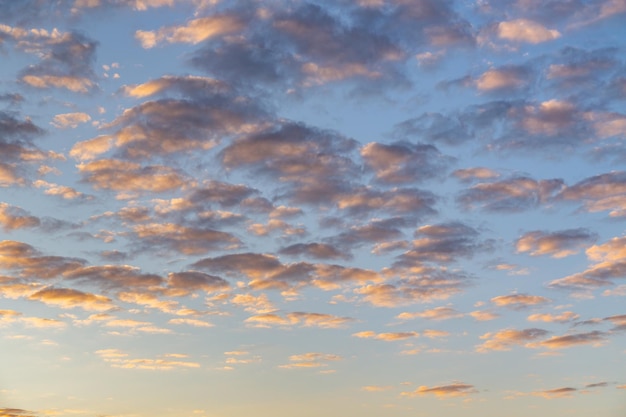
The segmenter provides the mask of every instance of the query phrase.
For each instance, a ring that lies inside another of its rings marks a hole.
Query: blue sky
[[[363,0],[307,1],[143,0],[24,0],[0,4],[0,229],[0,416],[222,417],[257,416],[502,416],[622,416],[626,411],[625,344],[626,210],[626,64],[624,60],[626,4],[623,0],[503,1]]]

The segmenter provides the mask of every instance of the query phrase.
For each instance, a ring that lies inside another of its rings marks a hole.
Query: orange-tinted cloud
[[[535,231],[526,233],[516,240],[515,246],[518,253],[528,253],[533,256],[546,255],[556,258],[562,258],[576,253],[594,242],[597,236],[586,229],[579,228],[577,229],[571,229],[554,232]]]
[[[90,293],[86,293],[81,291],[69,288],[60,288],[48,287],[31,294],[28,298],[32,300],[38,300],[48,305],[57,306],[65,309],[79,307],[87,311],[107,311],[116,308],[111,299],[104,296]]]
[[[517,42],[522,42],[535,44],[557,39],[562,35],[557,30],[549,29],[537,22],[526,19],[516,19],[514,20],[500,22],[497,26],[497,36],[502,39]]]
[[[348,317],[341,317],[328,314],[300,312],[293,312],[285,315],[284,317],[274,313],[267,313],[255,315],[245,320],[246,323],[250,323],[258,327],[268,327],[273,325],[288,326],[314,327],[323,328],[342,328],[355,319]]]
[[[545,330],[536,328],[531,328],[522,330],[508,329],[501,330],[494,333],[490,332],[483,335],[479,338],[486,340],[482,345],[477,346],[476,350],[479,352],[498,351],[505,351],[510,350],[513,346],[518,345],[526,344],[530,342],[546,336],[549,332]]]
[[[598,347],[604,345],[607,341],[607,334],[601,331],[590,331],[592,332],[577,333],[560,336],[554,336],[548,339],[538,342],[532,344],[531,347],[544,347],[550,349],[561,349],[584,345],[591,345],[594,347]]]
[[[244,23],[238,16],[232,15],[215,15],[191,20],[184,26],[179,26],[165,27],[155,31],[146,31],[138,30],[135,34],[136,39],[141,43],[142,47],[147,49],[155,47],[157,44],[165,41],[169,43],[187,43],[196,44],[210,38],[238,31],[242,29]]]
[[[434,395],[437,397],[463,397],[468,395],[477,393],[478,392],[473,385],[456,382],[452,384],[428,387],[430,386],[420,386],[414,391],[401,393],[402,396],[411,397],[426,395]]]
[[[114,368],[131,369],[158,370],[167,371],[177,369],[199,368],[201,365],[196,362],[176,360],[181,355],[173,354],[167,354],[157,358],[130,358],[128,354],[116,349],[103,349],[95,352],[100,358]],[[183,359],[188,356],[182,355]]]
[[[289,357],[290,363],[278,366],[279,368],[288,369],[311,368],[328,367],[330,362],[334,362],[343,359],[341,356],[334,354],[328,354],[316,352],[308,352],[308,353],[293,355]]]
[[[528,316],[527,320],[530,321],[553,322],[562,323],[568,322],[579,318],[579,315],[573,312],[569,311],[564,312],[557,315],[548,313],[543,314],[539,313]]]
[[[419,337],[419,333],[414,331],[404,332],[397,332],[377,333],[373,331],[363,331],[355,333],[351,335],[358,338],[370,338],[378,340],[387,341],[394,341],[405,340],[411,338],[415,338]]]
[[[397,318],[405,320],[408,319],[421,318],[433,320],[444,320],[463,317],[463,313],[461,313],[452,308],[448,307],[436,307],[436,308],[419,312],[411,313],[405,312],[398,315]]]
[[[540,396],[547,399],[562,398],[571,398],[573,393],[577,392],[578,389],[570,387],[562,387],[564,388],[559,388],[541,391],[533,391],[531,395]]]
[[[509,295],[493,297],[490,301],[498,306],[502,306],[517,309],[519,309],[537,305],[546,304],[552,301],[546,297],[533,295],[523,294],[513,294]]]

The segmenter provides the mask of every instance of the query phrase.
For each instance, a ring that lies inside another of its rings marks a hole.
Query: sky
[[[0,2],[0,417],[314,417],[430,417],[625,416],[626,408],[626,0],[16,0]]]

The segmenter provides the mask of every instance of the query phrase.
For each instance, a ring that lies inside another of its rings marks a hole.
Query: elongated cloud
[[[590,244],[595,240],[596,236],[592,233],[585,229],[580,228],[578,229],[572,229],[554,232],[535,231],[526,233],[515,242],[516,250],[521,253],[527,252],[534,256],[543,255],[549,255],[555,258],[562,258],[576,253]]]
[[[532,393],[532,395],[539,396],[547,399],[560,398],[571,398],[573,393],[577,392],[578,389],[570,387],[564,387],[562,388],[557,388],[548,390],[540,391],[536,391]]]
[[[543,313],[533,314],[528,316],[527,320],[529,321],[552,322],[563,323],[572,321],[578,319],[579,315],[573,312],[569,311],[565,311],[565,312],[558,314]]]
[[[128,354],[118,349],[102,349],[95,352],[102,360],[114,368],[129,369],[137,369],[161,371],[169,371],[178,369],[197,368],[201,366],[198,362],[178,359],[179,355],[166,354],[156,358],[133,358]],[[182,358],[186,358],[186,355],[182,355]]]
[[[2,202],[0,205],[0,223],[5,231],[9,231],[17,229],[37,227],[41,224],[40,219],[34,216],[29,215],[22,209]]]
[[[352,336],[359,338],[372,338],[377,340],[388,341],[396,341],[419,337],[419,333],[414,331],[404,332],[392,332],[378,333],[371,331],[363,331],[352,334]]]
[[[592,212],[609,211],[610,217],[621,217],[626,215],[626,172],[620,171],[614,171],[590,177],[562,190],[558,197],[564,200],[573,201],[582,203],[586,210]]]
[[[437,397],[463,397],[468,395],[477,393],[478,392],[473,385],[457,382],[447,385],[443,385],[428,387],[430,386],[419,386],[416,390],[409,392],[402,392],[401,395],[408,397],[413,397],[425,395],[434,395]]]
[[[332,362],[338,361],[344,359],[340,356],[335,354],[329,354],[317,352],[306,352],[308,353],[292,355],[289,358],[289,363],[278,367],[285,369],[316,368],[327,367]]]
[[[30,295],[28,299],[37,300],[49,305],[57,306],[65,309],[70,308],[79,307],[87,311],[106,311],[116,308],[112,300],[104,296],[84,292],[67,288],[58,288],[48,287]]]
[[[450,307],[436,307],[436,308],[413,313],[405,312],[398,315],[397,318],[405,320],[407,319],[422,318],[432,320],[444,320],[463,317],[463,314]]]
[[[483,344],[476,347],[476,351],[483,353],[490,351],[508,351],[514,346],[519,345],[523,345],[546,336],[549,332],[545,330],[536,328],[523,329],[525,330],[507,329],[501,330],[494,333],[490,332],[483,335],[480,338],[486,341]]]
[[[497,26],[497,34],[499,38],[516,42],[523,42],[535,44],[553,40],[558,38],[562,35],[556,30],[547,28],[537,22],[525,19],[517,19],[515,20],[500,22]]]
[[[165,27],[155,31],[146,31],[138,30],[135,34],[136,39],[140,42],[143,48],[151,48],[164,41],[171,43],[187,43],[196,44],[212,37],[218,36],[238,31],[242,28],[243,23],[239,17],[234,15],[217,15],[190,20],[185,26],[179,26]]]
[[[523,294],[512,294],[510,295],[498,296],[491,299],[491,300],[495,305],[508,307],[516,309],[524,308],[536,305],[546,304],[552,301],[546,297],[533,295]]]
[[[414,145],[409,143],[397,142],[388,145],[374,142],[366,145],[361,149],[361,155],[368,166],[374,170],[377,180],[384,183],[397,184],[420,181],[434,177],[443,173],[447,165],[451,162],[451,158],[443,156],[434,145]]]
[[[592,332],[576,333],[560,336],[554,336],[548,339],[534,343],[530,346],[542,347],[550,349],[561,349],[584,345],[589,345],[596,347],[604,345],[607,341],[607,334],[600,331],[590,331]]]
[[[463,207],[470,208],[480,208],[487,211],[498,212],[519,212],[537,207],[544,203],[550,201],[563,186],[562,180],[555,179],[537,181],[527,177],[516,177],[510,179],[492,182],[480,183],[473,186],[459,195],[458,201]]]
[[[79,124],[86,123],[92,119],[88,114],[81,112],[75,112],[73,113],[69,113],[59,114],[55,115],[51,123],[54,126],[61,129],[72,128],[76,128]]]
[[[585,270],[565,277],[553,280],[548,284],[552,287],[573,290],[581,290],[586,291],[613,285],[613,280],[623,276],[626,272],[626,262],[623,261],[623,255],[626,251],[626,238],[620,237],[616,237],[602,244],[592,246],[586,250],[587,257],[594,263]]]
[[[120,160],[106,159],[78,164],[78,171],[83,177],[84,181],[92,184],[95,189],[107,189],[123,193],[140,192],[163,192],[178,189],[185,184],[185,177],[179,172],[167,166],[157,165],[143,166],[139,164]]]
[[[274,325],[289,326],[315,327],[328,329],[335,328],[343,328],[355,319],[348,317],[340,317],[328,314],[301,312],[293,312],[285,315],[284,317],[278,314],[270,313],[261,314],[250,317],[244,321],[250,323],[258,327],[266,327]]]
[[[527,69],[523,67],[503,67],[505,68],[490,69],[479,76],[475,81],[475,85],[478,90],[487,92],[513,90],[522,87],[528,83],[529,74]]]

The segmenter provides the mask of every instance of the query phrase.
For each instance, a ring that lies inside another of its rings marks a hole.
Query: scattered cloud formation
[[[444,0],[26,0],[0,3],[0,230],[0,324],[6,358],[0,383],[0,416],[15,417],[119,415],[208,415],[206,386],[214,386],[211,413],[294,415],[295,407],[319,414],[353,415],[365,406],[371,414],[444,415],[454,407],[469,415],[510,408],[510,401],[523,396],[540,415],[622,414],[616,396],[625,385],[614,374],[626,325],[623,308],[626,242],[619,223],[626,215],[626,130],[623,20],[626,10],[623,0]],[[266,394],[280,386],[292,391],[280,404]],[[100,369],[97,380],[75,387],[85,373]],[[506,362],[507,372],[490,372]]]

